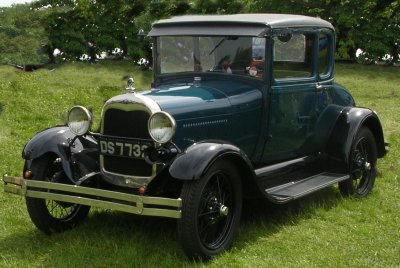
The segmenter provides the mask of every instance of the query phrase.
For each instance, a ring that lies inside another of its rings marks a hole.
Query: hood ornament
[[[132,78],[128,78],[127,82],[128,86],[126,89],[126,92],[129,93],[134,93],[135,91],[134,83],[134,79],[131,77]]]

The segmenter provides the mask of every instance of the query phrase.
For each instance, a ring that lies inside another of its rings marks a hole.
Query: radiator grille
[[[103,134],[113,136],[133,138],[147,139],[151,139],[149,134],[147,125],[150,114],[144,111],[126,111],[115,109],[108,109],[105,114],[104,121]]]
[[[108,109],[104,115],[103,126],[103,133],[104,135],[129,138],[147,139],[151,139],[151,138],[148,132],[148,120],[150,116],[148,112],[139,110],[131,111],[126,111],[115,109]],[[106,171],[124,175],[132,176],[149,177],[152,175],[152,165],[148,164],[142,159],[125,158],[113,156],[108,156],[104,155],[104,168]]]

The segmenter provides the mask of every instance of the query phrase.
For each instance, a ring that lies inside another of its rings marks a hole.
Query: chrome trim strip
[[[121,211],[134,214],[152,216],[157,216],[175,218],[181,218],[181,213],[182,201],[180,198],[176,199],[159,197],[141,196],[87,187],[49,182],[30,180],[7,176],[3,176],[4,184],[4,192],[11,193],[27,197],[46,199],[64,202],[68,202],[78,204]],[[49,190],[56,190],[58,193],[49,192]],[[107,200],[100,200],[99,197]],[[125,204],[129,202],[132,204]],[[156,207],[149,207],[151,206],[158,206]]]

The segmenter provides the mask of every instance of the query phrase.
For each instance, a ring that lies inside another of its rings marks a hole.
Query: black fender
[[[96,140],[90,136],[80,137],[76,138],[70,146],[71,141],[76,137],[66,126],[58,126],[56,127],[49,128],[37,133],[25,146],[22,153],[22,157],[26,160],[26,165],[24,169],[29,169],[33,161],[48,153],[53,153],[59,156],[61,160],[63,168],[67,176],[73,181],[75,177],[73,168],[72,167],[73,158],[78,159],[79,166],[83,167],[82,173],[87,173],[95,169],[94,165],[99,157],[96,158],[98,152]],[[81,159],[85,159],[83,163],[82,163]],[[82,175],[79,173],[78,177]]]
[[[375,138],[377,149],[378,158],[383,157],[386,153],[383,131],[380,121],[376,113],[369,109],[357,107],[345,107],[341,112],[336,122],[336,124],[330,136],[327,148],[327,153],[339,158],[343,160],[348,165],[350,158],[351,147],[360,128],[364,126],[369,128],[373,134]]]
[[[222,142],[202,142],[200,143],[196,143],[190,146],[182,153],[178,155],[169,167],[169,172],[172,177],[182,180],[197,180],[202,178],[213,163],[218,159],[225,157],[233,161],[240,170],[244,170],[249,175],[256,177],[250,160],[244,152],[234,145]]]
[[[237,147],[231,144],[225,143],[221,141],[209,141],[207,142],[196,143],[190,146],[182,153],[177,156],[169,167],[169,172],[172,177],[179,180],[197,180],[203,178],[206,173],[215,161],[222,159],[226,159],[232,162],[237,168],[241,178],[243,195],[247,198],[255,198],[263,196],[262,191],[256,182],[256,177],[252,163],[245,153]]]

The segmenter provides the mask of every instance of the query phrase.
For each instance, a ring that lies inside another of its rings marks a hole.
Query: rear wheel
[[[341,193],[346,196],[353,195],[357,197],[364,197],[372,190],[376,176],[376,171],[377,151],[374,137],[371,131],[367,127],[362,127],[359,131],[353,144],[350,153],[350,179],[339,183],[339,188]]]
[[[91,207],[81,205],[63,202],[27,197],[26,202],[28,212],[31,219],[37,228],[47,234],[51,234],[53,232],[60,232],[73,227],[85,219]],[[55,155],[48,155],[33,162],[31,166],[31,171],[33,175],[33,179],[36,180],[60,183],[68,183],[69,181],[64,172],[59,158]]]
[[[229,248],[233,240],[240,221],[242,206],[242,202],[241,181],[236,168],[230,162],[224,161],[218,161],[210,168],[202,179],[195,181],[186,181],[183,186],[181,195],[183,202],[182,213],[182,217],[178,222],[178,230],[180,241],[184,250],[188,257],[198,259],[206,260]]]

